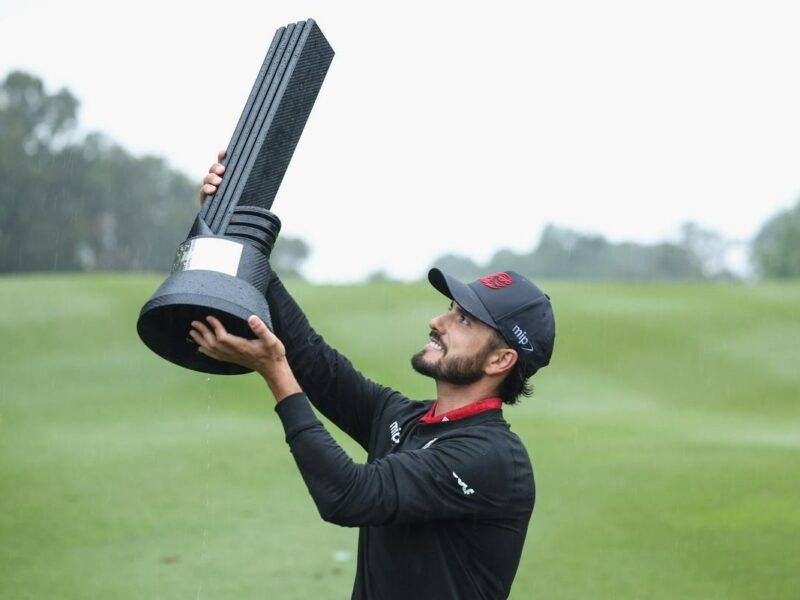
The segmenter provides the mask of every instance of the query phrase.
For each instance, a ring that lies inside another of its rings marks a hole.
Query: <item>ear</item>
[[[486,374],[490,375],[505,374],[513,368],[517,361],[518,355],[515,350],[508,348],[503,348],[493,351],[488,357],[487,362],[484,368]]]

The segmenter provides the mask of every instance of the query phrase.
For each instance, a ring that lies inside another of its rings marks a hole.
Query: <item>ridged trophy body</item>
[[[280,221],[270,209],[333,57],[334,53],[316,23],[310,19],[280,28],[275,34],[227,149],[224,178],[216,193],[206,201],[196,218],[187,238],[178,248],[171,274],[141,310],[137,325],[139,336],[150,349],[167,360],[193,370],[217,374],[239,374],[249,372],[245,367],[215,360],[199,352],[195,343],[188,335],[193,320],[204,321],[209,314],[218,318],[230,333],[247,338],[254,337],[246,321],[254,313],[272,327],[269,309],[265,296],[270,275],[269,257],[280,230]]]

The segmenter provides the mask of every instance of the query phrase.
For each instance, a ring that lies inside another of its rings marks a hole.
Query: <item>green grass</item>
[[[0,598],[166,598],[349,599],[354,571],[356,532],[321,522],[288,453],[268,390],[257,376],[210,377],[174,366],[149,353],[134,333],[138,310],[162,279],[148,276],[0,277]],[[517,599],[638,598],[796,598],[800,575],[800,285],[652,285],[553,283],[544,286],[553,298],[559,327],[554,363],[535,377],[536,395],[505,413],[531,453],[538,484],[537,503],[512,597]],[[368,375],[418,398],[431,397],[434,386],[408,368],[408,357],[426,341],[428,319],[447,305],[429,286],[390,284],[320,288],[296,283],[290,286],[320,332]],[[356,459],[364,455],[339,432],[333,432]]]

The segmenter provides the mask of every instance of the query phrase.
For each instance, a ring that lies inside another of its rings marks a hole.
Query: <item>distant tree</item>
[[[646,246],[644,251],[650,255],[650,277],[642,277],[641,279],[678,281],[685,280],[697,280],[704,279],[705,275],[701,261],[689,250],[681,245],[667,242],[663,242],[652,246]]]
[[[681,226],[680,245],[697,258],[705,276],[721,279],[729,279],[734,276],[728,271],[725,263],[726,255],[732,243],[717,232],[704,228],[694,222],[686,222]]]
[[[613,267],[611,257],[611,246],[601,235],[581,234],[572,230],[548,224],[543,231],[539,244],[529,257],[530,274],[541,277],[602,278],[613,274]]]
[[[69,211],[51,195],[58,192],[52,173],[48,168],[57,150],[57,146],[65,141],[74,129],[77,101],[65,90],[53,95],[47,95],[40,80],[21,72],[12,72],[0,86],[0,194],[0,271],[20,270],[20,264],[31,263],[41,269],[52,268],[57,259],[50,250],[59,246],[64,236],[70,235]],[[57,228],[54,223],[63,224]]]
[[[753,257],[759,272],[762,276],[769,278],[783,279],[800,277],[800,200],[794,207],[780,212],[767,221],[760,230],[753,243]]]
[[[135,158],[117,145],[97,134],[78,139],[75,133],[78,102],[66,89],[48,95],[41,80],[27,73],[13,72],[0,85],[0,209],[0,272],[109,269],[126,270],[168,270],[176,247],[187,230],[197,206],[193,204],[197,187],[184,176],[169,169],[162,160],[154,157]]]
[[[369,283],[385,283],[393,281],[392,277],[389,274],[386,270],[382,269],[377,269],[367,275],[365,281]]]
[[[310,255],[310,248],[306,242],[301,239],[288,237],[279,236],[275,244],[270,259],[271,266],[283,277],[300,277],[302,265],[304,264]]]
[[[553,225],[546,225],[536,249],[527,253],[519,253],[509,250],[500,250],[490,260],[486,266],[481,267],[468,258],[450,255],[437,260],[434,264],[456,276],[467,279],[478,273],[495,271],[512,270],[537,278],[607,279],[647,281],[694,280],[705,278],[702,260],[684,245],[666,242],[652,245],[629,243],[611,243],[602,236],[582,233]]]
[[[434,261],[432,266],[441,269],[449,274],[461,279],[474,279],[482,270],[472,259],[454,254],[447,254],[438,258]]]
[[[703,278],[703,273],[700,261],[687,249],[676,244],[664,243],[649,245],[630,243],[611,243],[602,236],[593,234],[585,234],[550,224],[546,226],[535,250],[528,254],[518,254],[508,251],[500,251],[491,260],[488,266],[490,270],[512,269],[535,277],[558,278],[634,280],[682,280]]]
[[[481,271],[485,273],[496,272],[500,270],[510,270],[522,273],[528,273],[532,272],[532,253],[520,253],[507,249],[503,249],[498,251],[491,257],[486,266],[482,267]],[[503,268],[498,266],[503,264]]]
[[[58,144],[66,142],[77,124],[76,114],[78,105],[76,98],[68,91],[64,89],[53,95],[48,95],[41,80],[27,73],[16,71],[9,74],[0,87],[0,134],[4,141],[3,149],[9,149],[17,145],[22,148],[27,156],[34,156],[43,151],[52,152]]]

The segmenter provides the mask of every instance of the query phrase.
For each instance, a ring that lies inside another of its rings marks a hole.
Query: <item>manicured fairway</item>
[[[0,279],[0,599],[345,599],[350,597],[357,532],[321,522],[288,453],[268,390],[258,376],[210,377],[178,368],[149,353],[134,333],[138,310],[163,278],[150,276],[50,276]],[[537,503],[512,599],[782,599],[800,596],[800,285],[643,285],[544,283],[557,311],[558,333],[554,363],[535,377],[536,396],[504,412],[530,450],[538,485]],[[428,285],[378,284],[327,288],[292,283],[291,287],[319,331],[368,375],[420,399],[433,396],[432,382],[412,373],[407,359],[426,342],[428,319],[447,305]],[[364,455],[337,430],[334,434],[359,461]]]

